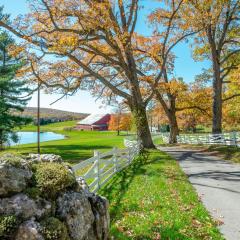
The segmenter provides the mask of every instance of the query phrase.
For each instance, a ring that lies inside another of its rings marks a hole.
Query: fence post
[[[98,158],[96,159],[97,165],[96,163],[97,171],[97,189],[100,189],[100,155],[99,157],[100,153],[98,151],[94,150],[94,157]]]
[[[114,168],[114,172],[117,172],[118,170],[117,159],[117,155],[118,149],[119,148],[115,147],[113,149],[113,158]]]
[[[207,137],[207,144],[210,144],[210,136],[212,135],[208,134]]]
[[[234,132],[232,132],[231,136],[232,134],[232,142],[234,146],[237,146],[237,134],[234,130]]]
[[[128,165],[130,165],[132,160],[131,157],[131,148],[128,148]]]
[[[197,135],[197,144],[201,144],[201,143],[199,135]]]

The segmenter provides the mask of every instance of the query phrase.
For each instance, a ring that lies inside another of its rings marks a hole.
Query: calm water
[[[21,144],[36,143],[37,141],[37,132],[19,132],[17,133],[19,137],[19,142],[16,144],[12,142],[11,143],[10,145],[17,145]],[[51,132],[44,132],[40,133],[40,141],[43,142],[49,141],[58,140],[64,139],[64,135],[59,134]]]

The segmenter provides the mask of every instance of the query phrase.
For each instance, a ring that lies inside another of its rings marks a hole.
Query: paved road
[[[190,181],[196,189],[204,205],[215,219],[225,222],[219,228],[227,240],[240,240],[240,164],[232,164],[222,160],[218,157],[208,155],[205,153],[192,150],[188,150],[178,147],[161,147],[160,149],[166,152],[179,161],[181,167],[188,176]]]

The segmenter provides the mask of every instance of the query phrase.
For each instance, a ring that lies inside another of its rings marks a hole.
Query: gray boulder
[[[24,219],[28,219],[33,217],[40,218],[44,216],[47,216],[52,213],[52,205],[49,201],[42,199],[33,200],[26,195],[22,193],[20,193],[15,195],[10,198],[4,198],[0,199],[0,216],[1,214],[8,215],[14,215],[18,217],[20,217]]]
[[[12,193],[16,193],[20,192],[26,188],[28,181],[32,178],[32,174],[31,170],[27,167],[27,165],[24,161],[20,162],[18,162],[15,167],[13,164],[7,161],[2,160],[4,158],[0,159],[0,196],[6,196]]]
[[[75,191],[79,192],[83,191],[87,194],[90,194],[90,191],[88,186],[84,178],[80,177],[78,177],[76,178],[77,184],[75,190]]]
[[[90,239],[88,237],[89,232],[91,231],[94,220],[94,216],[92,212],[91,206],[86,195],[85,196],[83,192],[67,192],[63,194],[57,199],[57,213],[60,218],[65,222],[69,232],[71,239],[76,240]]]
[[[89,200],[92,208],[92,211],[94,215],[94,222],[93,226],[95,235],[96,235],[96,239],[107,240],[108,238],[109,231],[110,225],[109,204],[108,200],[105,198],[92,193],[88,197]]]
[[[49,162],[62,163],[63,161],[61,156],[53,154],[29,154],[28,158],[27,156],[28,161],[35,163],[42,162]]]
[[[18,229],[15,238],[15,240],[44,240],[44,238],[41,234],[41,229],[40,224],[33,219],[31,219],[21,224]]]

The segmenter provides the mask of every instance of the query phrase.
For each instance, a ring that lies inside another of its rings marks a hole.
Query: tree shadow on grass
[[[111,233],[115,238],[114,239],[124,240],[133,239],[132,236],[128,236],[127,232],[119,231],[115,224],[118,220],[124,217],[124,203],[123,205],[124,197],[128,191],[130,186],[133,182],[134,178],[140,175],[151,176],[151,174],[165,175],[164,169],[160,169],[154,172],[146,170],[146,166],[151,164],[166,164],[167,161],[174,161],[171,157],[166,154],[160,152],[155,155],[151,155],[151,158],[149,158],[149,152],[143,152],[140,156],[136,158],[132,164],[128,168],[123,170],[115,175],[110,182],[103,187],[99,192],[102,195],[108,199],[110,203],[111,207],[110,211],[112,227]],[[133,237],[137,240],[145,240],[158,239],[157,237],[161,232],[161,239],[171,239],[188,240],[189,238],[180,233],[180,229],[179,226],[171,226],[167,227],[157,226],[153,222],[151,227],[149,225],[151,236],[157,236],[152,238],[148,233],[139,233]],[[139,208],[139,203],[135,202],[137,203],[128,204],[127,208],[136,211],[142,211]],[[186,179],[183,174],[183,176],[181,176],[181,180]],[[137,188],[135,193],[137,195]],[[166,175],[166,179],[168,176]]]
[[[132,164],[125,169],[121,171],[114,176],[109,183],[104,186],[105,187],[100,190],[100,194],[107,198],[110,202],[110,204],[114,198],[115,203],[115,207],[116,208],[112,209],[111,216],[112,214],[112,219],[120,213],[121,203],[122,199],[128,190],[130,185],[135,177],[138,175],[142,175],[146,173],[146,170],[142,167],[147,165],[149,154],[148,152],[142,152],[133,162]]]
[[[103,151],[112,149],[111,148],[111,146],[107,145],[96,145],[78,144],[68,145],[46,144],[48,145],[43,145],[41,148],[41,152],[42,154],[46,154],[51,153],[59,155],[67,162],[71,164],[76,164],[83,160],[85,160],[92,157],[93,156],[93,152],[94,150],[98,150]],[[28,146],[30,147],[25,147],[26,153],[35,153],[38,151],[37,150],[36,146]],[[21,149],[16,148],[12,148],[12,150],[21,151]]]

